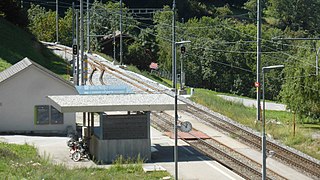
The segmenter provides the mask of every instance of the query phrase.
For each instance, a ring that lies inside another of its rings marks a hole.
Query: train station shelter
[[[55,96],[48,96],[49,103],[59,111],[63,113],[72,112],[79,112],[88,113],[87,119],[84,119],[84,125],[87,124],[88,133],[87,133],[90,140],[90,151],[94,158],[102,162],[108,163],[113,161],[120,155],[133,158],[140,156],[142,158],[150,160],[151,158],[151,146],[150,123],[150,113],[153,111],[159,111],[174,110],[174,98],[165,94],[113,94],[109,95],[77,95]],[[178,110],[186,109],[186,104],[178,100]],[[99,122],[94,121],[93,113],[100,113]]]

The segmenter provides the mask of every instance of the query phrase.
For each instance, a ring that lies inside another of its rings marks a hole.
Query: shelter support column
[[[94,133],[94,114],[92,111],[91,116],[91,132],[90,130],[91,133],[91,137]]]
[[[91,131],[91,126],[90,128],[91,123],[89,122],[91,121],[90,117],[91,119],[90,112],[87,112],[87,120],[88,120],[87,124],[87,128],[88,134],[87,135],[88,137],[86,138],[90,139]]]

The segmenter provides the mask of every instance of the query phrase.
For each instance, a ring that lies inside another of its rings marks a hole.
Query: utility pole
[[[174,127],[174,137],[175,141],[174,152],[175,173],[175,180],[178,180],[178,128],[177,121],[178,117],[177,110],[177,96],[176,79],[177,81],[176,74],[177,69],[176,66],[176,43],[175,32],[175,28],[176,22],[175,24],[176,6],[176,2],[177,1],[173,0],[173,4],[172,9],[173,13],[172,22],[172,57],[173,69],[172,74],[173,80],[174,98],[175,103],[174,110],[174,120],[175,118]]]
[[[123,51],[122,47],[123,43],[122,36],[122,0],[120,0],[120,65],[124,64],[123,63]]]
[[[84,77],[85,73],[84,68],[84,25],[83,8],[83,0],[80,0],[80,52],[81,68],[81,84],[82,86],[85,85]]]
[[[90,53],[90,15],[89,4],[89,0],[87,0],[87,52]]]
[[[257,68],[256,66],[257,72],[256,77],[257,87],[256,85],[257,91],[257,95],[256,93],[257,101],[257,111],[256,113],[257,121],[261,121],[261,84],[260,72],[261,66],[261,0],[257,0]]]
[[[77,85],[78,87],[80,83],[78,82],[80,81],[79,77],[80,69],[79,54],[79,13],[80,12],[76,11],[76,37],[75,42],[77,46],[77,53],[76,57],[77,65],[76,64],[77,68],[76,72],[77,74]]]
[[[75,12],[74,11],[75,9],[74,2],[72,2],[72,44],[73,44],[76,42],[74,41],[75,37],[75,31],[74,33],[75,29],[74,27],[75,25],[74,20],[75,20],[74,16]]]
[[[58,12],[58,0],[56,0],[56,43],[60,42],[59,41],[58,28],[58,17],[59,19],[58,15],[59,17]]]
[[[181,68],[180,72],[181,70],[180,77],[180,92],[178,93],[182,94],[186,94],[185,89],[184,91],[185,79],[185,73],[183,67],[183,62],[185,54],[185,46],[182,44],[180,48],[181,48],[180,51],[181,49],[180,66],[181,66],[180,70]],[[184,24],[184,18],[181,19],[182,24]],[[183,39],[180,40],[183,41]]]
[[[75,28],[74,25],[75,27],[74,19],[75,21],[74,14],[75,14],[74,11],[74,2],[72,2],[72,48],[75,44],[76,46],[75,37]],[[72,54],[73,70],[73,81],[75,85],[77,83],[74,81],[77,81],[76,76],[76,67],[75,56],[73,52]]]
[[[257,96],[256,94],[257,100],[257,114],[256,112],[257,121],[261,121],[261,86],[260,70],[261,68],[261,6],[261,0],[257,0],[257,63],[256,72],[257,70],[256,78],[257,78],[256,82],[257,86],[256,85],[257,91]],[[265,180],[266,178],[266,172],[265,168],[262,168],[262,180]],[[262,162],[262,167],[266,167],[266,163],[265,159],[263,156]],[[263,148],[262,149],[262,152],[264,157],[264,152]],[[263,144],[264,145],[262,141],[262,146],[262,147],[264,147]]]
[[[172,88],[175,88],[175,82],[174,84],[175,79],[174,74],[174,61],[175,57],[174,57],[176,53],[176,49],[175,42],[176,41],[175,36],[175,17],[176,13],[175,10],[176,12],[175,8],[176,4],[175,0],[173,0],[173,5],[172,9],[173,13],[172,22]]]

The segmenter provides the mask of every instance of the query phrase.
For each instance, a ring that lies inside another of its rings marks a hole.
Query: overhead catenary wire
[[[249,54],[256,54],[256,52],[252,51],[230,51],[219,49],[207,48],[201,47],[199,48],[191,48],[194,49],[203,49],[211,51],[221,52],[228,53],[232,53]],[[261,52],[264,54],[270,54],[281,53],[285,53],[282,51],[277,51],[275,52]],[[302,61],[300,62],[304,62],[304,61],[300,59],[286,53],[284,54],[286,55],[296,59],[297,60]],[[133,25],[128,25],[130,26],[134,26],[141,30],[145,30],[139,27],[140,26]],[[148,32],[146,33],[153,35],[157,37],[159,37],[158,35]],[[167,40],[169,43],[170,41],[170,39],[167,39],[163,37],[160,38]],[[313,64],[305,63],[311,65],[311,66],[315,66]],[[235,42],[230,42],[233,43]],[[250,40],[249,42],[251,42]],[[271,55],[270,57],[272,57]]]
[[[212,59],[210,60],[219,64],[233,68],[239,69],[247,72],[253,73],[253,71],[249,69],[246,69],[241,67],[226,63],[218,61]],[[207,59],[211,57],[209,57],[196,56],[201,59]],[[192,54],[188,53],[185,54],[188,55],[192,56]]]
[[[256,54],[256,52],[252,51],[228,51],[224,49],[222,51],[222,49],[204,48],[201,47],[197,49],[202,49],[214,51],[219,52],[232,53],[249,54]],[[284,53],[284,54],[302,62],[304,62],[304,61],[296,57],[282,51],[277,51],[275,52],[261,52],[264,54],[269,54]],[[146,31],[146,33],[147,33],[156,37],[158,37],[167,41],[167,42],[171,42],[171,40],[164,37],[160,37],[159,35],[151,33]],[[123,23],[126,24],[128,26],[132,26],[137,28],[143,31],[145,31],[145,29],[143,29],[136,25],[129,24]],[[254,41],[239,41],[240,43],[244,42],[246,43],[250,43]],[[314,65],[307,63],[308,64],[312,66],[314,66]],[[238,43],[236,42],[229,42],[232,43]],[[270,48],[270,47],[263,45],[264,46]],[[272,48],[271,48],[272,50],[276,50]],[[192,48],[195,49],[197,48]],[[228,43],[227,41],[226,43]]]
[[[309,47],[303,46],[295,45],[278,42],[272,41],[274,40],[270,40],[264,39],[263,38],[260,40],[265,41],[275,44],[287,46],[302,48],[309,49],[314,49]],[[241,34],[251,38],[256,39],[256,37],[252,35],[248,34],[242,32],[224,25],[222,24],[224,23],[219,23],[221,24],[217,24],[217,26],[220,26],[230,30]],[[55,3],[54,1],[38,0],[27,0],[23,2],[25,3],[30,2],[35,2],[42,3],[42,5],[43,5],[54,6],[49,4],[54,3]],[[181,27],[177,25],[176,28],[194,28],[198,29],[205,28],[212,28],[215,26],[207,26],[189,27]],[[102,8],[100,9],[102,10],[106,10],[104,6],[98,5],[100,4],[89,3],[90,5],[94,5]],[[171,27],[171,25],[163,23],[159,23],[159,25],[164,25],[170,27]],[[71,5],[71,3],[61,2],[61,4]],[[59,7],[65,8],[69,8],[71,7],[65,6],[58,5],[60,6]],[[116,14],[120,11],[114,11]],[[97,10],[96,8],[95,10]],[[126,13],[125,11],[124,13]],[[156,26],[155,24],[154,26]]]
[[[229,51],[217,49],[210,48],[212,49],[205,48],[201,48],[203,49],[215,51],[229,53],[242,53],[253,54],[257,52],[243,51]],[[224,42],[218,43],[216,44],[221,44],[244,43],[250,43],[255,41],[235,41],[233,42]],[[147,33],[156,36],[154,37],[159,37],[166,40],[166,41],[170,42],[170,39],[168,39],[164,37],[160,37],[159,35],[148,32]],[[141,30],[145,30],[136,25],[129,24],[128,26],[133,26]],[[283,53],[285,52],[278,51],[276,52],[263,52],[264,54],[267,53]],[[292,58],[298,59],[298,58],[289,54],[285,53],[285,55],[290,56]],[[114,11],[111,13],[118,15],[118,11]],[[239,31],[235,30],[233,31],[238,32],[244,34],[245,34]],[[177,26],[177,28],[182,28],[179,26]],[[157,25],[156,23],[156,25],[152,25],[153,27]],[[252,38],[252,36],[247,34],[245,35],[251,36]],[[167,25],[168,27],[171,25]],[[267,47],[269,46],[263,45]],[[164,24],[163,22],[162,24]],[[210,27],[209,25],[208,27]],[[314,66],[313,64],[312,66]]]

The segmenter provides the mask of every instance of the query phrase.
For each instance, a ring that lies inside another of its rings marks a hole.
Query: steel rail
[[[283,162],[287,164],[304,173],[308,173],[316,178],[320,178],[320,164],[301,156],[301,155],[286,149],[271,141],[267,141],[267,146],[269,150],[276,152],[274,157]],[[190,110],[191,108],[196,109],[196,115],[193,116],[200,118],[200,115],[206,114],[208,117],[204,119],[217,119],[222,123],[218,126],[215,122],[214,126],[217,126],[225,131],[232,134],[245,143],[261,151],[260,141],[261,143],[261,138],[253,133],[246,130],[242,128],[230,123],[199,108],[182,99],[179,99],[184,102],[188,105],[188,110],[185,111],[192,114],[195,113],[195,110]],[[136,78],[134,78],[122,72],[103,63],[99,62],[104,68],[104,70],[110,70],[107,72],[112,72],[113,74],[118,73],[128,78],[126,79],[117,75],[115,76],[135,86],[140,86],[140,89],[149,93],[152,93],[149,88],[159,93],[159,89],[155,87]],[[235,131],[226,130],[231,127],[240,132],[234,133]],[[148,87],[148,88],[141,87],[141,85]],[[210,120],[205,121],[210,124]],[[250,138],[255,139],[250,141]],[[130,79],[131,81],[127,80]]]

